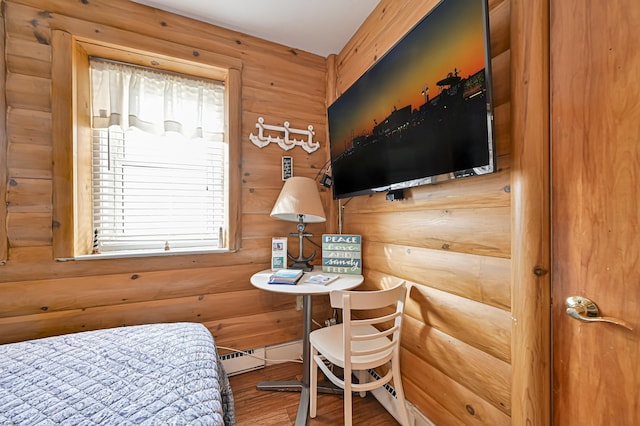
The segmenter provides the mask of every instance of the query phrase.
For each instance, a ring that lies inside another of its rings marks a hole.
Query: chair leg
[[[368,381],[368,377],[369,375],[367,370],[357,370],[357,375],[359,383],[360,384],[366,383]],[[366,396],[366,391],[360,391],[359,394],[361,398],[367,397]]]
[[[317,413],[317,387],[318,367],[315,360],[315,356],[319,353],[312,345],[311,349],[310,370],[310,409],[309,413],[311,418],[315,418]]]
[[[407,411],[406,406],[399,365],[397,361],[392,363],[392,368],[393,384],[396,394],[396,399],[398,407],[398,414],[400,422],[402,426],[409,426],[409,419]]]
[[[345,376],[344,381],[345,385],[344,392],[344,426],[352,426],[352,395],[351,376],[350,378],[351,371],[345,370]]]

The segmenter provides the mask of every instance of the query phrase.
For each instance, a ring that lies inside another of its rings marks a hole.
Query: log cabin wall
[[[347,88],[438,2],[434,0],[383,0],[341,52],[327,59],[122,0],[1,0],[0,36],[4,46],[0,67],[0,343],[97,328],[166,321],[197,321],[208,325],[220,345],[249,348],[299,339],[301,321],[293,298],[254,290],[248,280],[254,272],[269,267],[271,236],[287,235],[292,226],[267,217],[281,187],[280,163],[283,152],[278,147],[257,148],[247,140],[260,115],[271,125],[290,121],[293,128],[314,124],[317,140],[327,144],[325,100],[330,103]],[[52,242],[52,182],[51,29],[73,32],[77,28],[94,31],[116,29],[226,55],[242,61],[242,132],[241,249],[237,252],[218,255],[176,256],[158,258],[54,262]],[[407,308],[402,354],[405,388],[408,399],[438,424],[524,424],[524,415],[540,412],[536,405],[546,392],[511,384],[513,375],[540,376],[537,364],[523,365],[521,352],[528,351],[536,342],[526,342],[526,348],[513,348],[511,317],[518,318],[512,295],[522,298],[512,285],[512,222],[514,214],[511,187],[513,176],[512,110],[524,111],[528,102],[513,95],[514,80],[528,86],[531,59],[527,39],[533,18],[527,2],[489,0],[498,173],[408,190],[405,201],[387,202],[382,195],[354,198],[347,204],[332,203],[328,191],[323,194],[328,215],[328,224],[310,226],[312,233],[337,232],[337,211],[344,211],[343,232],[362,234],[366,289],[404,279],[414,285]],[[297,148],[285,154],[294,156],[294,174],[315,177],[328,157],[328,150],[309,155]],[[316,319],[323,320],[325,302],[314,298]],[[524,409],[511,402],[516,398],[530,398],[534,406]],[[514,49],[519,55],[518,69],[511,63]],[[544,353],[544,342],[535,349]]]
[[[269,213],[282,185],[281,160],[282,155],[293,155],[294,175],[315,177],[328,157],[323,148],[310,155],[300,148],[285,152],[275,145],[259,149],[248,138],[261,115],[267,124],[281,125],[288,120],[294,129],[314,125],[316,140],[326,143],[326,58],[321,57],[123,0],[70,1],[66,0],[17,0],[2,2],[3,63],[2,100],[6,99],[6,115],[3,102],[0,137],[1,169],[0,199],[4,201],[0,214],[0,341],[4,343],[75,331],[154,322],[195,321],[207,325],[220,345],[244,349],[299,339],[301,334],[301,312],[295,311],[295,297],[264,292],[253,288],[248,280],[252,274],[270,266],[270,237],[286,235],[295,230],[294,224],[270,219]],[[234,194],[241,202],[241,249],[233,253],[129,259],[55,262],[52,245],[52,84],[52,30],[101,34],[128,33],[182,45],[195,56],[200,49],[239,59],[242,63],[242,119],[241,194]],[[308,229],[318,236],[326,230],[325,224],[312,224]],[[328,316],[320,309],[316,309],[321,321]],[[326,191],[323,195],[328,207],[331,198]]]
[[[403,382],[407,398],[437,424],[476,424],[511,425],[511,229],[510,163],[512,150],[510,112],[510,0],[489,0],[495,124],[498,173],[405,190],[405,200],[388,202],[383,194],[356,197],[345,201],[337,208],[344,211],[343,233],[362,235],[365,287],[372,289],[387,286],[403,278],[413,286],[407,306],[402,339],[402,358]],[[327,92],[329,104],[346,89],[436,4],[437,0],[383,0],[340,53],[328,62],[334,68]]]

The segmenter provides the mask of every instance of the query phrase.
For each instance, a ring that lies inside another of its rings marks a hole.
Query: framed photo
[[[288,241],[286,237],[272,237],[272,253],[271,270],[287,269],[287,241]]]

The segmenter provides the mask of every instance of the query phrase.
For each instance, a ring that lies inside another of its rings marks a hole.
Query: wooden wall
[[[261,115],[268,124],[281,125],[288,120],[295,129],[314,125],[317,140],[326,145],[326,59],[123,0],[93,0],[89,2],[62,0],[12,0],[2,2],[3,55],[6,59],[6,76],[0,84],[3,101],[6,95],[6,114],[2,114],[0,135],[6,135],[6,144],[0,139],[1,176],[7,175],[0,186],[0,200],[7,199],[6,210],[0,210],[0,241],[9,246],[6,254],[0,245],[0,277],[0,342],[10,342],[68,332],[124,325],[168,321],[198,321],[209,326],[220,345],[247,348],[295,340],[301,337],[301,313],[295,310],[295,298],[256,290],[249,283],[250,275],[270,266],[270,239],[296,230],[293,224],[271,219],[269,213],[281,187],[281,155],[294,156],[294,175],[314,177],[327,159],[327,152],[320,150],[310,155],[299,148],[286,152],[275,146],[259,149],[247,139]],[[242,63],[242,126],[241,250],[234,253],[130,259],[55,262],[52,249],[52,128],[51,73],[52,51],[50,46],[52,29],[75,33],[95,33],[98,38],[125,31],[183,45],[188,52],[200,49],[240,59]],[[316,310],[319,320],[327,319],[326,302],[318,298]],[[326,230],[325,224],[309,225],[310,231],[319,235]],[[324,197],[328,207],[330,196],[325,192]]]
[[[438,2],[434,0],[383,0],[341,52],[326,59],[121,0],[3,0],[0,33],[5,32],[6,77],[0,81],[6,112],[0,120],[0,179],[0,202],[0,233],[0,343],[89,329],[161,321],[199,321],[209,326],[220,345],[248,348],[300,338],[301,319],[293,298],[257,291],[249,283],[250,275],[269,266],[269,238],[291,232],[291,225],[267,217],[280,188],[280,148],[256,148],[247,139],[260,115],[271,125],[290,121],[293,127],[314,126],[317,139],[327,146],[326,103],[334,100]],[[53,260],[51,231],[52,187],[51,126],[51,29],[105,31],[114,28],[242,59],[242,140],[241,249],[236,253],[158,258],[57,262]],[[520,114],[536,96],[513,97],[515,82],[528,88],[531,58],[525,31],[534,20],[524,1],[489,0],[498,173],[412,189],[404,201],[387,202],[382,195],[355,198],[344,207],[344,232],[362,234],[366,288],[375,288],[405,279],[413,285],[407,309],[402,355],[406,397],[438,424],[525,424],[523,412],[537,414],[539,401],[546,393],[527,384],[544,360],[544,339],[514,339],[514,330],[535,329],[535,316],[513,328],[512,321],[529,293],[520,291],[518,275],[531,274],[527,264],[513,265],[512,252],[529,243],[514,237],[514,174],[511,112]],[[286,155],[294,155],[295,174],[314,177],[329,156],[327,150],[309,155],[297,148]],[[309,227],[314,234],[337,231],[339,205],[323,193],[329,222]],[[316,320],[326,315],[326,302],[316,297]],[[521,354],[538,345],[536,362]],[[534,402],[525,408],[512,402],[515,397]],[[510,61],[515,47],[520,65],[516,70]],[[512,349],[514,342],[521,342],[528,347]],[[521,11],[514,20],[511,9]],[[521,160],[516,167],[527,168]],[[546,378],[532,380],[544,384]]]
[[[402,339],[402,370],[407,398],[438,424],[468,424],[511,425],[511,379],[512,375],[511,332],[511,198],[510,41],[510,0],[489,0],[498,173],[490,175],[419,187],[406,191],[406,200],[390,202],[381,194],[352,198],[344,207],[344,233],[362,234],[366,288],[385,287],[403,278],[412,284]],[[436,4],[437,0],[383,0],[341,52],[328,63],[336,66],[327,90],[329,103],[347,88]]]

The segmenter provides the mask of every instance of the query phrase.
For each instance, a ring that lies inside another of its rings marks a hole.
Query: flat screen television
[[[379,192],[386,192],[444,180],[494,172],[496,166],[491,89],[488,13],[487,0],[442,0],[418,23],[328,108],[328,116],[333,194],[335,199]]]

